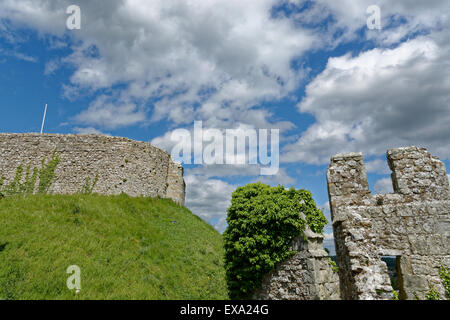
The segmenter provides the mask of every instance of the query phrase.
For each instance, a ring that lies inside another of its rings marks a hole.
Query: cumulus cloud
[[[88,109],[82,112],[73,118],[74,122],[86,125],[94,125],[111,129],[137,124],[146,120],[146,113],[134,103],[123,101],[111,101],[107,96],[100,96],[90,105]]]
[[[26,0],[20,1],[4,0],[0,5],[0,18],[8,18],[16,24],[37,28],[40,33],[61,36],[69,34],[73,39],[72,54],[61,61],[76,69],[65,87],[68,95],[72,96],[83,90],[94,92],[120,85],[115,91],[119,91],[121,99],[131,101],[140,107],[150,101],[153,109],[151,120],[167,119],[177,124],[190,123],[195,119],[209,120],[212,127],[231,127],[236,120],[263,125],[271,115],[268,111],[251,109],[262,101],[282,98],[297,88],[303,75],[301,71],[291,69],[291,62],[316,45],[318,37],[310,30],[297,28],[291,19],[284,17],[272,17],[272,7],[279,2],[275,0],[241,1],[237,0],[224,1],[218,0],[210,1],[120,0],[108,1],[107,5],[96,1],[79,1],[82,17],[82,29],[74,32],[65,32],[66,9],[70,2],[65,0]],[[83,113],[79,118],[91,121],[91,117]],[[50,63],[47,69],[49,75],[55,65]],[[99,125],[106,125],[108,121],[95,121]],[[131,125],[135,121],[125,121],[123,125]],[[124,105],[117,108],[126,108],[130,106]],[[98,113],[97,109],[87,112]]]
[[[44,73],[45,75],[49,75],[54,74],[54,73],[60,66],[60,64],[58,60],[49,60],[45,65]]]
[[[108,135],[110,134],[106,134],[92,127],[74,127],[73,130],[76,134],[97,134]]]
[[[208,178],[214,177],[221,178],[243,177],[246,176],[258,176],[260,172],[260,165],[204,165],[191,169],[190,172],[194,174],[201,175]]]
[[[3,0],[0,4],[0,19],[9,21],[13,26],[27,26],[36,29],[40,35],[46,35],[55,43],[55,38],[72,38],[71,47],[72,53],[57,64],[50,61],[45,69],[47,75],[63,64],[69,64],[74,70],[69,83],[63,86],[67,97],[72,98],[84,90],[93,93],[114,87],[121,100],[135,104],[146,117],[151,109],[153,121],[167,119],[177,124],[191,123],[195,119],[204,119],[212,127],[231,127],[236,120],[262,128],[266,127],[274,115],[259,106],[261,102],[284,98],[298,87],[304,77],[304,69],[294,70],[291,63],[310,50],[320,48],[327,44],[335,46],[343,41],[355,38],[358,29],[365,26],[367,17],[366,8],[374,3],[370,0],[352,1],[316,0],[306,6],[304,0],[213,1],[111,0],[106,5],[98,1],[80,0],[77,4],[81,7],[82,29],[70,32],[65,30],[66,8],[72,3],[68,0]],[[383,22],[387,27],[382,33],[367,33],[368,37],[379,37],[380,41],[390,44],[408,35],[437,29],[448,22],[449,2],[445,0],[423,1],[400,0],[396,1],[380,0],[377,4],[381,7]],[[287,3],[306,9],[296,10],[294,15],[274,14],[273,8]],[[127,120],[116,125],[132,125],[142,120],[142,113],[137,118],[127,114]],[[109,121],[91,121],[91,116],[83,114],[79,117],[102,127]],[[131,104],[118,104],[116,109],[129,109]],[[327,29],[321,24],[326,20],[328,24]],[[402,18],[406,23],[397,23]],[[5,29],[3,21],[0,26]]]
[[[324,233],[327,233],[332,235],[332,220],[330,206],[328,201],[319,206],[319,207],[322,211],[324,215],[328,222],[328,223],[324,228]],[[332,239],[329,235],[328,238],[324,238],[329,240]]]
[[[328,225],[331,227],[331,221],[332,223],[331,215],[330,206],[328,201],[319,206],[320,210],[321,209],[329,223]]]
[[[354,56],[347,54],[343,56],[329,59],[326,69],[313,80],[306,88],[306,97],[298,104],[299,112],[312,114],[317,121],[305,131],[297,142],[285,147],[283,159],[288,162],[302,161],[315,164],[327,163],[332,154],[347,151],[361,151],[368,155],[380,155],[385,153],[387,149],[395,147],[414,145],[427,147],[432,153],[443,158],[450,158],[450,147],[448,137],[450,133],[450,105],[450,47],[449,36],[443,33],[419,37],[391,49],[373,49]]]
[[[384,178],[377,181],[374,187],[374,190],[375,194],[384,194],[393,193],[393,187],[391,178]]]
[[[323,204],[319,206],[322,211],[328,222],[328,223],[324,228],[323,236],[324,234],[323,244],[325,248],[329,249],[330,253],[330,255],[335,255],[335,251],[334,236],[333,232],[331,214],[329,202],[328,201]]]
[[[209,179],[200,175],[193,175],[188,172],[185,177],[186,185],[186,207],[203,219],[214,225],[219,232],[223,232],[226,227],[227,208],[231,205],[231,194],[237,187],[217,179]]]
[[[365,165],[366,169],[368,173],[387,174],[389,174],[391,171],[389,167],[386,159],[382,160],[383,159],[374,159],[374,160],[366,162]]]
[[[275,186],[282,185],[287,188],[294,185],[297,181],[297,179],[288,175],[288,174],[284,168],[280,168],[277,174],[274,175],[260,176],[252,181],[255,182],[259,182],[270,185],[271,186]]]
[[[27,62],[31,62],[34,63],[38,62],[38,59],[35,57],[27,55],[23,53],[19,52],[15,50],[12,50],[0,48],[0,57],[13,57],[13,58]]]
[[[357,32],[362,29],[368,39],[373,39],[380,45],[391,45],[403,40],[414,33],[427,32],[438,30],[444,26],[449,22],[450,3],[446,0],[420,1],[422,0],[379,0],[375,2],[372,0],[343,0],[339,1],[331,0],[314,0],[307,9],[297,14],[300,22],[311,24],[318,24],[327,18],[331,18],[332,21],[323,32],[329,45],[334,47],[343,42],[354,40],[358,37]],[[369,30],[366,25],[369,14],[367,14],[367,8],[372,5],[377,5],[380,9],[382,31],[376,30]],[[291,0],[291,2],[301,5],[306,2],[302,0]]]
[[[271,175],[273,183],[277,179],[283,183],[290,184],[294,181],[283,172],[278,172],[279,166],[279,139],[271,139],[278,135],[280,129],[267,128],[263,131],[243,123],[236,123],[234,128],[223,129],[206,127],[199,121],[193,127],[181,128],[169,131],[162,135],[151,140],[152,144],[171,153],[173,158],[181,162],[179,154],[181,146],[183,150],[182,159],[186,165],[194,163],[197,154],[203,166],[195,169],[197,174],[201,174],[209,177],[213,176],[218,177]],[[216,158],[210,157],[210,153],[219,156]],[[267,148],[263,148],[265,137]]]
[[[332,232],[330,233],[324,233],[324,240],[334,240],[334,236]]]

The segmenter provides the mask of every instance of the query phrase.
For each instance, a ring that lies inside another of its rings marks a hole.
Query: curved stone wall
[[[144,196],[170,198],[180,204],[184,204],[185,196],[185,184],[183,178],[183,167],[173,162],[168,153],[145,142],[134,141],[126,138],[113,137],[93,134],[89,135],[27,134],[0,134],[0,177],[4,178],[3,185],[13,182],[18,166],[41,169],[42,162],[51,158],[54,152],[60,157],[60,161],[55,171],[55,177],[48,192],[56,194],[72,194],[82,191],[87,183],[93,184],[97,180],[91,192],[108,195],[116,195],[123,192],[131,196]]]

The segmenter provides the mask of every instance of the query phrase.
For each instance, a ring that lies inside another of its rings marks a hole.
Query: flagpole
[[[42,123],[41,130],[40,134],[42,135],[43,133],[44,126],[46,115],[47,109],[47,105],[46,103],[45,107],[43,119]]]

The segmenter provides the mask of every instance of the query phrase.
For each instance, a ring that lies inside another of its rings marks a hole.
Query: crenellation
[[[392,171],[394,194],[371,195],[367,183],[367,178],[361,154],[345,154],[332,157],[327,175],[329,194],[336,248],[340,269],[341,294],[343,299],[392,299],[392,289],[387,272],[386,266],[380,257],[388,255],[397,257],[397,271],[399,276],[400,299],[414,299],[416,295],[423,298],[432,284],[440,293],[442,298],[446,295],[439,277],[439,269],[441,265],[449,266],[450,258],[450,194],[449,183],[444,164],[422,148],[408,147],[389,150],[387,154],[388,164]]]
[[[448,179],[444,163],[435,158],[423,148],[411,147],[388,150],[387,154],[388,164],[392,171],[392,176],[394,192],[406,196],[405,200],[408,201],[433,199],[440,200],[448,199],[449,195],[449,188]]]

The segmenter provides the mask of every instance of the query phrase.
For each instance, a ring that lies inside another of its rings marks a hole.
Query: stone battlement
[[[396,256],[400,298],[406,299],[423,298],[432,286],[440,292],[442,298],[445,294],[439,274],[439,266],[450,266],[450,193],[449,182],[444,164],[424,149],[415,147],[391,149],[387,153],[387,159],[392,172],[394,194],[372,195],[369,189],[362,153],[351,153],[332,156],[327,175],[328,189],[340,275],[342,299],[392,299],[392,289],[385,262],[380,261],[382,256]]]

